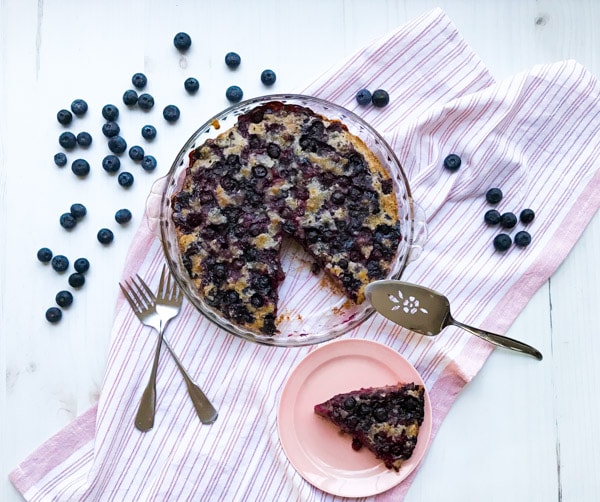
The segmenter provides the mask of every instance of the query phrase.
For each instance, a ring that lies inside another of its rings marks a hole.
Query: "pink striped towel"
[[[407,171],[415,197],[427,216],[429,239],[420,258],[410,265],[403,279],[435,288],[449,295],[453,308],[467,322],[504,334],[535,291],[552,275],[585,228],[600,204],[600,106],[598,81],[582,67],[571,61],[539,66],[497,84],[442,11],[435,9],[369,46],[314,82],[304,91],[355,110],[387,137]],[[195,417],[176,367],[165,351],[159,368],[157,414],[160,426],[143,435],[131,425],[153,353],[147,329],[141,326],[121,297],[118,304],[104,387],[99,403],[35,451],[12,472],[11,480],[27,501],[116,500],[207,500],[334,500],[305,481],[290,465],[278,441],[276,422],[278,398],[290,371],[313,347],[285,349],[251,344],[218,330],[186,303],[181,315],[169,325],[170,342],[221,413],[213,426],[202,426]],[[414,364],[428,387],[432,401],[434,436],[460,389],[479,371],[493,347],[450,327],[441,337],[427,338],[407,332],[376,315],[346,337],[374,339],[396,349]],[[483,194],[494,185],[505,192],[502,209],[516,211],[531,206],[538,216],[528,227],[534,242],[524,249],[514,247],[502,255],[490,245],[495,234],[482,220],[488,207]],[[143,222],[130,251],[123,276],[137,272],[155,285],[163,260],[161,245]],[[385,109],[357,108],[353,96],[360,87],[388,89],[392,100]],[[413,477],[370,500],[402,500]],[[449,152],[461,155],[463,164],[457,173],[445,171],[441,163]],[[543,333],[532,333],[528,342],[543,349],[548,345]]]

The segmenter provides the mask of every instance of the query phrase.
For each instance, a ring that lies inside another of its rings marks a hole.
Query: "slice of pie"
[[[416,446],[419,430],[424,418],[424,387],[414,383],[400,384],[373,388],[364,388],[346,393],[338,394],[323,403],[314,406],[315,413],[331,421],[344,432],[352,435],[352,448],[358,450],[364,446],[373,452],[377,458],[383,461],[386,467],[398,471],[404,462],[411,457]]]

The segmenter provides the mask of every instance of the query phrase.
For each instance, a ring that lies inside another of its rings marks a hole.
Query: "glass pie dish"
[[[398,279],[409,262],[417,257],[427,236],[423,214],[413,200],[408,181],[400,163],[382,136],[360,117],[340,106],[314,97],[292,94],[278,94],[253,98],[230,107],[211,118],[194,133],[182,147],[167,175],[154,184],[148,205],[149,218],[157,225],[167,263],[173,275],[188,299],[200,313],[229,333],[254,342],[278,346],[298,346],[315,344],[333,339],[357,327],[375,312],[368,302],[355,303],[331,286],[321,273],[314,272],[310,255],[291,239],[284,239],[280,256],[285,277],[279,288],[279,296],[277,324],[278,332],[272,336],[241,327],[226,318],[215,308],[210,306],[196,289],[184,265],[172,216],[171,198],[181,190],[189,163],[189,154],[209,139],[213,139],[234,125],[240,115],[245,115],[258,106],[275,101],[286,104],[303,106],[328,119],[341,121],[351,133],[359,137],[379,159],[390,175],[398,205],[401,239],[387,279]]]

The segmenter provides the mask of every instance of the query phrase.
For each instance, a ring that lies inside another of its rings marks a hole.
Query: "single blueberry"
[[[53,257],[51,261],[51,265],[54,270],[58,272],[63,272],[67,270],[69,266],[69,262],[68,258],[63,255],[57,255]]]
[[[497,188],[490,188],[486,193],[486,200],[491,204],[496,204],[500,202],[502,200],[503,196],[501,189]]]
[[[445,168],[450,171],[457,171],[460,167],[462,162],[460,157],[458,155],[454,154],[450,154],[445,158],[443,162],[444,168]]]
[[[510,236],[504,233],[501,233],[494,238],[493,243],[495,249],[502,252],[507,251],[510,247],[512,243]]]
[[[130,89],[130,90],[125,91],[122,98],[123,103],[128,106],[133,106],[137,104],[138,100],[138,93],[134,90]]]
[[[515,214],[511,212],[507,212],[501,215],[500,223],[502,227],[509,229],[514,227],[517,223],[517,218]]]
[[[57,113],[57,119],[59,123],[63,125],[67,125],[71,123],[73,118],[73,117],[72,113],[68,110],[64,109],[60,109]]]
[[[64,153],[60,152],[54,155],[54,161],[57,166],[62,167],[66,165],[67,163],[67,157]]]
[[[126,209],[119,209],[115,214],[115,219],[117,223],[122,224],[128,223],[131,219],[132,218],[132,214],[130,210]]]
[[[107,228],[103,228],[98,231],[97,237],[98,241],[102,244],[109,244],[113,241],[114,237],[114,236],[113,232],[109,229]]]
[[[113,173],[118,171],[120,167],[120,159],[115,155],[107,155],[102,162],[102,166],[104,170],[108,172]]]
[[[275,72],[269,69],[265,69],[261,74],[261,80],[264,85],[269,86],[273,85],[274,84],[276,80],[276,76]]]
[[[152,140],[156,137],[157,133],[157,131],[155,127],[151,125],[146,125],[142,127],[141,132],[142,137],[147,140]]]
[[[75,288],[79,288],[83,286],[85,283],[85,278],[83,274],[76,272],[74,273],[73,273],[69,276],[68,281],[69,285]]]
[[[69,230],[75,227],[77,222],[76,220],[71,213],[63,213],[60,217],[60,225],[64,228],[68,230]]]
[[[242,90],[239,86],[233,85],[229,87],[228,87],[226,91],[226,97],[230,102],[235,103],[240,102],[243,96],[243,92]]]
[[[108,146],[109,150],[115,154],[121,154],[127,150],[127,144],[123,137],[117,135],[110,138],[108,142]]]
[[[131,81],[135,88],[142,89],[147,85],[147,78],[144,73],[140,73],[138,72],[133,75]]]
[[[84,159],[77,159],[73,161],[71,166],[72,172],[79,177],[83,177],[88,175],[90,171],[90,166],[88,162]]]
[[[137,146],[132,146],[129,150],[129,156],[132,160],[136,161],[140,161],[143,159],[144,155],[144,151],[142,147],[135,145]]]
[[[376,89],[372,94],[372,98],[371,100],[373,105],[377,107],[385,107],[389,102],[390,98],[388,92],[382,89]]]
[[[534,219],[535,218],[535,214],[533,210],[529,209],[523,209],[520,214],[520,221],[525,224],[531,223]]]
[[[55,299],[56,303],[61,307],[65,308],[70,306],[73,302],[73,297],[72,293],[66,290],[62,290],[57,293]]]
[[[154,104],[154,100],[153,96],[147,93],[142,93],[138,98],[138,106],[143,110],[147,111],[153,108]]]
[[[111,104],[106,104],[102,109],[102,116],[108,121],[114,121],[118,118],[119,114],[119,110],[116,106]]]
[[[78,145],[85,148],[90,146],[92,142],[92,136],[87,132],[81,132],[77,134],[76,139]]]
[[[228,52],[225,56],[225,63],[228,67],[232,69],[236,69],[241,63],[241,57],[235,52]]]
[[[40,262],[47,263],[51,260],[53,255],[52,251],[48,248],[44,247],[39,249],[37,253],[37,257]]]
[[[163,111],[163,115],[164,119],[171,123],[175,122],[179,119],[180,115],[180,111],[178,107],[174,105],[169,105],[165,107]]]
[[[176,34],[173,41],[174,45],[178,50],[183,52],[188,50],[192,43],[191,37],[185,32],[181,32]]]
[[[88,271],[90,266],[89,260],[85,258],[78,258],[74,263],[74,267],[76,271],[83,274],[84,273]]]
[[[116,136],[120,133],[120,127],[118,123],[114,121],[109,121],[102,125],[102,132],[105,137],[110,138]]]
[[[364,106],[370,104],[372,101],[372,97],[371,92],[367,89],[362,89],[357,92],[356,97],[356,101],[357,101],[359,105]]]
[[[491,209],[486,212],[484,216],[484,221],[489,225],[495,225],[499,224],[501,219],[501,215],[497,210],[493,209]]]
[[[142,158],[141,164],[142,168],[146,171],[150,171],[154,170],[157,166],[157,161],[154,156],[149,155],[147,155]]]
[[[62,317],[62,311],[57,307],[51,307],[46,310],[45,316],[48,321],[52,323],[56,323],[60,321]]]
[[[71,132],[67,131],[62,133],[59,137],[59,145],[66,149],[72,149],[76,146],[77,142],[76,135]]]
[[[184,87],[187,92],[191,94],[192,94],[196,93],[199,89],[199,81],[196,79],[192,77],[188,78],[184,81]]]
[[[134,178],[132,174],[128,172],[121,172],[118,176],[118,181],[119,185],[120,185],[127,188],[132,186],[134,181]]]
[[[79,203],[75,203],[71,205],[70,210],[70,214],[77,220],[81,220],[87,214],[87,210],[85,206],[83,204]]]
[[[88,109],[88,105],[86,101],[82,99],[75,99],[71,104],[71,110],[76,116],[80,116],[84,115],[87,111]]]
[[[528,246],[531,242],[531,235],[526,231],[520,231],[515,234],[514,241],[516,245],[520,247],[524,247]]]

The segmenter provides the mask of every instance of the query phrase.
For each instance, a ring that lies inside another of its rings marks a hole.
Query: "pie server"
[[[365,295],[377,312],[394,322],[407,329],[426,336],[436,336],[446,327],[450,325],[456,326],[493,344],[530,355],[539,360],[543,358],[542,354],[535,348],[522,342],[477,328],[469,326],[455,320],[450,313],[450,304],[448,299],[443,295],[433,290],[417,285],[395,280],[381,280],[370,283],[365,290]]]

